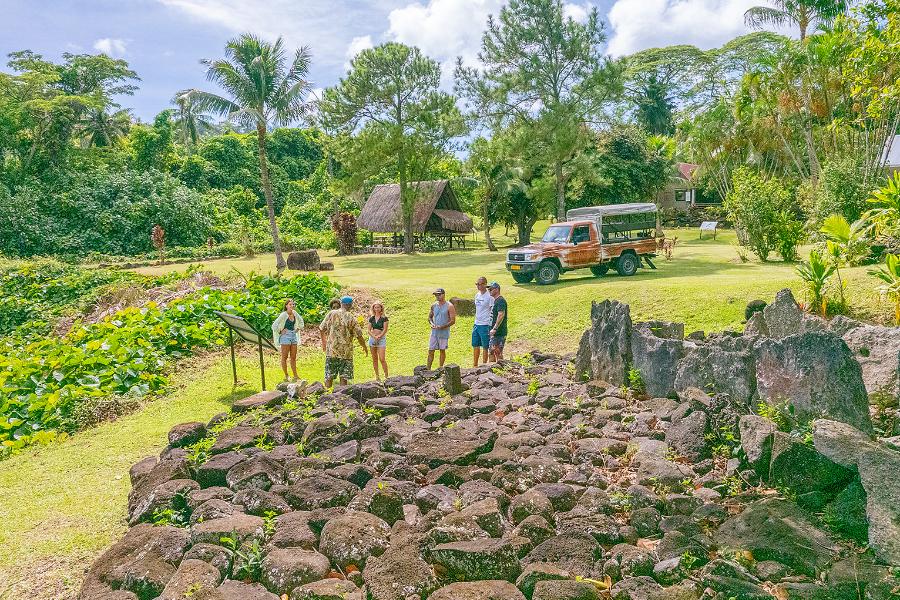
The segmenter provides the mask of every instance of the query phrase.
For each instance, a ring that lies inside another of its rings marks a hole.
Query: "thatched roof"
[[[472,219],[463,213],[448,180],[417,182],[407,184],[416,191],[418,199],[413,214],[413,228],[415,233],[421,234],[427,231],[444,230],[466,233],[471,232],[473,225]],[[403,233],[399,184],[383,184],[375,187],[364,205],[357,223],[361,228],[377,233]]]

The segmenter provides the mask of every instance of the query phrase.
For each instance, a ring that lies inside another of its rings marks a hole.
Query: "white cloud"
[[[121,39],[103,38],[105,39],[100,39],[95,42],[93,48],[98,51],[111,57],[115,58],[123,56],[126,54],[126,41]]]
[[[307,1],[285,0],[271,0],[261,3],[257,0],[154,0],[198,21],[223,27],[236,35],[249,31],[271,41],[282,35],[288,50],[308,45],[313,55],[314,65],[339,70],[345,61],[345,51],[354,37],[383,31],[387,23],[386,16],[391,10],[404,4],[404,0],[331,0],[324,4]]]
[[[431,0],[426,7],[417,2],[402,8],[393,10],[389,15],[390,27],[386,35],[392,40],[419,47],[426,55],[442,63],[444,78],[452,74],[453,63],[457,56],[462,56],[466,64],[476,65],[482,37],[489,14],[498,15],[503,4],[503,0]]]
[[[565,18],[571,18],[577,22],[584,23],[587,21],[590,10],[594,9],[590,3],[586,6],[576,4],[564,3],[563,6],[563,14]]]
[[[615,56],[627,55],[648,48],[682,44],[693,45],[703,49],[719,46],[737,36],[748,33],[750,29],[743,24],[743,13],[749,8],[760,3],[756,0],[617,0],[608,13],[607,20],[612,31],[609,42],[608,51]]]
[[[346,57],[348,61],[344,63],[344,69],[348,71],[351,67],[350,61],[354,58],[363,50],[371,48],[374,46],[371,35],[365,35],[367,36],[355,37],[349,44],[346,51]]]

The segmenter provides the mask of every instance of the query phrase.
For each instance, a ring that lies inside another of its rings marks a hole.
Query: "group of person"
[[[324,385],[331,388],[336,378],[342,386],[354,378],[353,359],[353,344],[355,340],[371,358],[377,381],[381,379],[381,372],[388,378],[386,351],[389,320],[382,303],[376,300],[371,306],[367,326],[368,340],[364,334],[362,319],[352,313],[353,299],[350,295],[332,299],[329,306],[330,310],[319,326],[322,350],[325,354]],[[476,283],[475,306],[475,320],[472,331],[473,365],[502,360],[507,335],[508,311],[507,303],[500,292],[500,285],[495,282],[488,284],[486,277],[479,277]],[[445,290],[440,287],[433,292],[436,301],[430,307],[428,319],[431,329],[428,347],[427,368],[431,369],[437,351],[440,367],[444,365],[449,344],[450,329],[456,322],[456,310],[452,303],[447,300]],[[303,318],[296,312],[295,300],[289,299],[284,303],[283,310],[273,324],[273,342],[281,347],[281,364],[285,379],[289,380],[288,363],[292,369],[294,381],[298,379],[296,361],[299,339],[297,333],[304,328]]]

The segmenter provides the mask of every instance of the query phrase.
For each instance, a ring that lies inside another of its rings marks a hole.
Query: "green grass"
[[[391,318],[387,355],[392,374],[409,374],[414,366],[425,362],[429,327],[426,319],[434,288],[443,286],[449,296],[472,297],[477,276],[500,282],[510,310],[508,355],[533,349],[574,351],[583,330],[589,325],[590,303],[610,298],[630,303],[633,319],[661,319],[685,322],[687,330],[715,331],[740,327],[746,302],[759,298],[770,302],[778,290],[789,286],[800,299],[800,283],[791,264],[751,261],[741,265],[731,244],[735,234],[721,231],[715,239],[699,240],[696,229],[668,232],[669,237],[679,236],[673,260],[656,259],[657,270],[642,269],[631,279],[611,275],[595,279],[587,269],[566,274],[552,287],[514,283],[504,266],[505,252],[491,253],[481,249],[417,255],[326,256],[337,268],[330,276],[358,298],[381,297]],[[131,415],[0,464],[0,599],[27,597],[64,598],[73,596],[93,558],[123,533],[128,490],[128,468],[143,457],[158,453],[166,443],[166,433],[175,423],[206,419],[227,408],[231,401],[259,389],[256,355],[244,348],[237,375],[251,384],[232,393],[230,360],[224,352],[184,365],[176,377],[177,390]],[[870,321],[888,321],[891,307],[876,301],[871,292],[875,280],[859,267],[842,271],[849,282],[848,297],[857,315]],[[452,331],[448,360],[469,367],[471,359],[470,335],[473,318],[460,318]],[[274,255],[265,255],[252,259],[212,261],[207,265],[211,272],[227,276],[232,270],[266,272],[275,270]],[[309,380],[321,380],[324,359],[318,345],[302,347],[298,363],[300,375]],[[356,349],[356,380],[366,380],[375,376],[370,362]],[[266,354],[267,380],[271,385],[282,377],[275,353]],[[187,265],[140,269],[150,274],[185,269]]]

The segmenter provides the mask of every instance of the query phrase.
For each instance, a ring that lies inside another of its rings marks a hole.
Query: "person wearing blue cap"
[[[322,346],[326,356],[325,364],[324,385],[328,388],[332,387],[333,380],[337,377],[341,386],[347,385],[348,381],[354,379],[353,366],[353,339],[356,338],[368,356],[368,350],[359,321],[350,311],[354,299],[349,296],[345,296],[340,299],[340,308],[331,310],[319,326]]]
[[[455,324],[456,315],[454,306],[446,300],[444,288],[437,288],[433,294],[436,300],[431,307],[428,319],[432,329],[429,341],[427,367],[430,371],[434,358],[435,350],[439,351],[439,366],[444,366],[450,333],[450,327]]]

